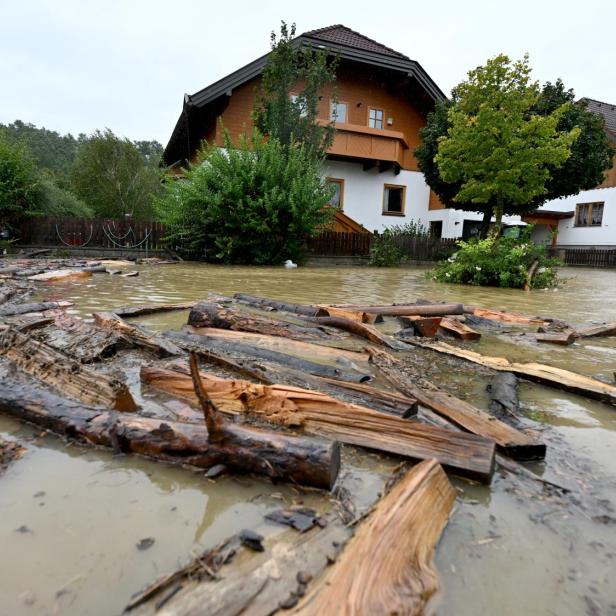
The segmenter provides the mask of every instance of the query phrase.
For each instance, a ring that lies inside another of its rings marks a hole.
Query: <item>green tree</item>
[[[567,160],[558,166],[548,163],[544,167],[549,173],[544,192],[535,196],[523,209],[528,212],[549,200],[577,193],[582,190],[594,187],[602,181],[605,170],[611,167],[613,149],[605,133],[602,118],[588,111],[583,101],[573,104],[574,94],[572,90],[566,90],[560,79],[555,84],[545,83],[535,103],[526,116],[538,115],[545,117],[555,113],[559,114],[556,130],[567,137],[574,128],[579,129],[579,135],[570,146],[571,153]],[[477,211],[484,214],[484,224],[487,229],[493,210],[492,203],[465,202],[457,198],[463,181],[444,181],[435,159],[438,151],[439,141],[446,137],[451,126],[449,110],[453,103],[447,102],[437,104],[435,111],[428,116],[427,126],[421,131],[422,143],[415,153],[427,182],[446,206],[469,211]],[[504,210],[506,214],[520,213],[519,204],[504,202]]]
[[[35,211],[39,194],[39,178],[34,158],[24,143],[13,143],[4,130],[0,130],[0,230],[5,227],[13,227],[27,216],[32,215]]]
[[[161,193],[161,172],[156,166],[145,162],[143,155],[131,141],[117,137],[107,128],[105,131],[97,131],[86,140],[81,147],[73,165],[71,173],[71,181],[78,196],[93,208],[96,215],[100,217],[118,217],[131,216],[137,219],[151,219],[154,213],[154,198]]]
[[[92,218],[94,215],[93,210],[83,201],[70,191],[60,186],[54,181],[54,177],[44,173],[40,175],[39,186],[39,195],[37,201],[37,214],[56,217],[69,217]]]
[[[186,169],[182,180],[168,179],[166,192],[158,205],[161,216],[169,228],[169,240],[189,257],[227,263],[262,264],[279,264],[288,259],[301,260],[306,239],[331,220],[332,210],[326,207],[331,195],[321,175],[319,162],[307,146],[301,145],[285,147],[274,137],[264,138],[255,130],[251,139],[241,137],[238,144],[232,144],[229,134],[225,132],[224,149],[205,145],[199,154],[197,162]]]
[[[254,123],[262,134],[275,138],[284,146],[301,144],[315,152],[316,156],[323,156],[333,141],[334,131],[333,122],[323,126],[317,122],[320,92],[325,85],[334,81],[337,60],[329,58],[324,51],[299,46],[294,40],[296,29],[295,23],[289,29],[286,23],[282,21],[279,38],[273,31],[271,35],[271,51],[262,75],[261,89],[256,101],[253,117]]]

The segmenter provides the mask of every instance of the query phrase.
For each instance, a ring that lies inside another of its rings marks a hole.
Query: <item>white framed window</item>
[[[368,123],[369,128],[383,129],[383,119],[384,113],[382,109],[374,108],[369,108]]]
[[[334,102],[332,101],[330,105],[330,120],[339,123],[347,123],[347,113],[348,107],[346,103],[340,102]]]
[[[344,181],[343,179],[327,177],[326,180],[328,186],[333,189],[333,194],[330,200],[329,205],[333,207],[343,210],[344,185]]]
[[[405,200],[406,186],[400,185],[385,184],[384,186],[382,214],[385,215],[404,216],[405,206]]]
[[[575,226],[602,226],[602,222],[604,206],[604,202],[595,202],[591,203],[581,203],[576,205]]]

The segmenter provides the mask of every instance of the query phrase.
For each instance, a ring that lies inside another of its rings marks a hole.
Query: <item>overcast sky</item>
[[[339,22],[417,60],[446,93],[474,67],[501,51],[517,59],[528,51],[535,78],[543,82],[560,77],[580,95],[616,104],[616,0],[514,0],[509,2],[462,0],[382,1],[312,0],[301,3],[268,0],[213,2],[188,0],[159,2],[155,0],[0,0],[0,122],[5,123],[18,119],[51,129],[75,134],[105,127],[132,139],[157,139],[165,145],[181,110],[183,92],[193,93],[268,51],[270,30],[277,29],[281,19],[297,23],[298,33]]]

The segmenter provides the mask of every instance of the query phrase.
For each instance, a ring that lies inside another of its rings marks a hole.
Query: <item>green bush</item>
[[[446,260],[440,262],[434,270],[428,273],[429,278],[443,282],[458,283],[482,286],[491,286],[513,288],[523,288],[527,282],[529,270],[536,261],[538,265],[531,283],[531,288],[544,288],[555,286],[557,282],[557,274],[555,269],[560,263],[557,259],[548,257],[546,246],[533,243],[530,237],[533,227],[527,226],[518,237],[507,237],[480,239],[474,239],[467,241],[459,241],[459,250]]]
[[[430,237],[430,232],[429,227],[424,224],[421,220],[413,220],[401,225],[393,225],[387,228],[392,235],[407,237]]]
[[[165,195],[158,202],[159,214],[169,228],[168,240],[181,252],[192,258],[239,264],[279,264],[288,259],[302,261],[306,239],[331,221],[334,211],[326,206],[332,195],[322,177],[320,159],[303,146],[282,146],[276,138],[265,139],[255,130],[251,139],[241,137],[236,147],[226,132],[223,149],[205,146],[200,152],[197,162],[188,168],[183,179],[167,181]]]
[[[369,265],[379,267],[393,267],[398,266],[407,259],[403,252],[396,244],[394,238],[398,233],[392,228],[387,228],[382,233],[374,235],[371,244]]]
[[[58,186],[51,177],[42,176],[39,184],[40,194],[37,206],[37,213],[45,216],[93,218],[93,210],[84,202],[71,192]]]

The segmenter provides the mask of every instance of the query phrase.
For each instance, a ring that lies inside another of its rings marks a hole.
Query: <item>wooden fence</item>
[[[568,265],[584,265],[598,267],[616,267],[616,249],[565,249],[560,253],[564,252],[563,260]]]
[[[319,256],[368,256],[373,242],[376,236],[369,233],[357,233],[328,231],[311,238],[308,242],[308,249],[311,254]],[[457,239],[444,239],[429,237],[414,237],[401,235],[392,237],[394,241],[404,254],[414,260],[433,260],[447,257],[455,251]]]
[[[112,248],[145,250],[155,250],[163,247],[163,239],[166,233],[165,227],[162,223],[154,221],[137,221],[109,218],[99,219],[37,217],[29,220],[21,226],[18,235],[19,243],[32,246],[47,246],[75,248],[87,247],[100,248]]]

